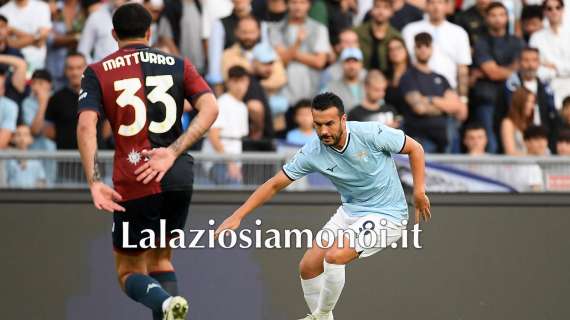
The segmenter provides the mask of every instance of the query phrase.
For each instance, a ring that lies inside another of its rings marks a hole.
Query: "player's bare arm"
[[[280,170],[278,173],[259,187],[256,190],[240,208],[239,208],[219,226],[215,232],[215,237],[218,237],[221,232],[228,229],[234,230],[238,228],[242,220],[255,209],[261,206],[272,198],[277,193],[293,182]]]
[[[406,136],[405,144],[401,152],[403,154],[408,154],[413,178],[413,191],[415,210],[415,224],[420,223],[421,218],[422,219],[427,222],[431,218],[430,205],[429,199],[425,192],[425,158],[422,146],[416,141],[410,137]]]
[[[172,166],[175,160],[202,137],[215,121],[218,114],[218,108],[215,96],[209,92],[198,97],[193,106],[198,110],[198,114],[193,120],[185,133],[176,140],[167,148],[157,148],[150,150],[143,151],[141,154],[149,159],[144,165],[138,168],[135,172],[137,176],[137,181],[142,181],[145,185],[155,179],[156,182],[160,182],[166,173]]]
[[[110,212],[119,211],[125,211],[125,209],[116,202],[123,200],[121,195],[110,187],[104,184],[101,180],[97,155],[97,126],[98,116],[97,112],[87,110],[80,113],[78,121],[77,132],[78,144],[82,162],[90,189],[94,205],[98,209]]]

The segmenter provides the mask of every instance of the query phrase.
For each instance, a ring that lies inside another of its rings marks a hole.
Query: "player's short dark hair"
[[[431,46],[433,41],[433,39],[431,35],[429,33],[425,32],[422,32],[415,35],[414,40],[416,48],[417,47],[424,45],[427,46]]]
[[[81,57],[84,61],[88,61],[87,60],[84,54],[78,51],[72,50],[67,53],[66,58],[65,66],[67,66],[67,60],[72,57]]]
[[[393,7],[393,0],[374,0],[373,3],[373,5],[376,5],[376,3],[381,2],[383,2],[389,4],[390,7]]]
[[[486,130],[482,123],[477,121],[470,121],[472,122],[468,122],[464,127],[464,131],[465,133],[472,130]]]
[[[521,51],[520,55],[521,57],[523,53],[528,52],[532,52],[537,54],[540,55],[540,52],[538,48],[527,46],[525,46]]]
[[[570,106],[570,96],[567,96],[563,99],[562,104],[562,108],[569,108]]]
[[[228,80],[233,79],[231,80],[235,80],[240,79],[245,77],[249,77],[249,74],[247,70],[242,66],[237,65],[232,67],[228,70]]]
[[[119,7],[115,12],[112,19],[113,27],[117,36],[121,40],[139,38],[143,38],[150,27],[152,22],[152,18],[148,10],[138,3],[129,3]]]
[[[527,6],[523,6],[521,14],[521,21],[529,20],[534,19],[538,19],[542,21],[544,18],[544,16],[542,8],[540,5],[525,5]]]
[[[34,71],[31,77],[32,80],[37,79],[44,80],[50,82],[52,82],[52,77],[50,72],[46,69],[38,69]]]
[[[341,98],[335,94],[331,92],[326,92],[318,94],[314,97],[311,103],[311,108],[319,111],[323,111],[332,108],[337,108],[339,115],[343,115],[345,113],[344,106],[343,102]]]
[[[306,108],[312,108],[312,104],[311,100],[307,99],[300,99],[293,107],[293,113],[296,114],[299,109]]]
[[[542,126],[537,126],[533,125],[531,126],[530,126],[525,130],[523,134],[523,138],[525,141],[528,140],[543,138],[543,139],[547,139],[548,135],[548,133],[546,129]]]
[[[6,23],[7,24],[8,24],[8,20],[7,17],[1,14],[0,15],[0,21],[2,21]]]
[[[487,15],[493,10],[497,8],[502,8],[505,12],[509,12],[508,11],[506,7],[503,3],[495,1],[495,2],[490,3],[485,10],[485,14]]]
[[[567,128],[560,130],[559,134],[558,132],[557,142],[563,142],[570,143],[570,128]]]

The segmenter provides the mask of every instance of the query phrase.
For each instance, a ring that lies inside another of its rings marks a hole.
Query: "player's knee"
[[[337,264],[339,265],[348,263],[348,260],[345,254],[340,250],[331,249],[330,248],[325,255],[325,261],[330,264]]]
[[[171,251],[168,247],[167,249],[156,249],[151,251],[147,257],[147,268],[148,272],[165,271],[169,271],[173,269],[171,261]]]
[[[307,259],[302,259],[300,263],[299,264],[299,271],[301,278],[305,279],[309,279],[313,278],[317,276],[323,272],[323,267],[321,262],[320,266],[316,263],[308,261]]]

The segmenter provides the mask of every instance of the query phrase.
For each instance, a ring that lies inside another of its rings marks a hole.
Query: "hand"
[[[235,230],[240,227],[241,219],[233,215],[229,217],[216,229],[215,234],[215,239],[218,239],[219,235],[225,230]]]
[[[142,157],[148,159],[145,164],[140,167],[135,171],[135,175],[137,175],[137,181],[141,181],[145,184],[147,184],[154,179],[156,182],[160,182],[166,173],[173,165],[177,157],[174,151],[169,148],[157,148],[150,150],[142,150]]]
[[[427,222],[431,219],[430,204],[429,198],[427,196],[424,192],[420,192],[422,193],[414,194],[415,218],[415,223],[418,224],[422,221],[419,220],[423,219],[426,223]]]
[[[99,210],[104,210],[112,213],[116,211],[123,212],[125,211],[125,208],[119,205],[117,202],[122,200],[122,196],[112,188],[99,181],[93,183],[90,187],[90,189],[94,205]]]

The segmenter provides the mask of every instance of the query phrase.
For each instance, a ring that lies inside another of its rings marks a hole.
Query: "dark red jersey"
[[[182,59],[143,45],[136,45],[122,48],[98,62],[90,65],[84,72],[79,99],[79,112],[86,110],[94,110],[102,117],[108,119],[112,127],[115,143],[115,149],[113,179],[115,189],[122,195],[125,201],[161,192],[187,189],[192,186],[193,178],[192,169],[193,159],[185,154],[178,159],[160,183],[152,182],[146,185],[136,181],[135,170],[145,162],[140,151],[160,147],[167,147],[183,133],[181,118],[183,112],[184,98],[192,103],[202,94],[210,92],[209,87],[190,62],[186,59]]]

